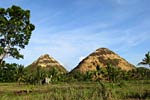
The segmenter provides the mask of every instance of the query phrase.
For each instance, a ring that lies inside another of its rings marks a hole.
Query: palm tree
[[[150,68],[150,52],[149,52],[145,54],[145,58],[141,61],[143,62],[138,63],[138,65],[148,65]]]

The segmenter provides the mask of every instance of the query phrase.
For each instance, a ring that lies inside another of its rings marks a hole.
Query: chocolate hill
[[[30,65],[29,64],[28,69],[33,70],[37,69],[38,66],[40,66],[40,67],[45,69],[50,70],[54,68],[58,70],[59,72],[66,73],[67,71],[61,64],[52,57],[51,57],[47,54],[40,56],[39,58]]]
[[[131,70],[135,68],[134,65],[131,64],[121,57],[112,51],[106,48],[100,48],[98,49],[94,52],[92,53],[80,62],[77,67],[72,70],[71,72],[76,71],[84,72],[88,71],[92,71],[96,70],[96,68],[97,66],[102,67],[107,67],[108,64],[112,64],[110,65],[121,68],[123,70],[127,71]]]

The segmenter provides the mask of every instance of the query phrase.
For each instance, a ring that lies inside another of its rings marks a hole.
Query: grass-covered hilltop
[[[78,66],[74,69],[73,68],[73,72],[75,70],[79,70],[79,71],[84,73],[85,72],[89,71],[93,71],[97,70],[98,66],[100,68],[105,68],[109,65],[114,66],[119,69],[127,71],[132,70],[136,67],[135,66],[129,63],[124,59],[120,57],[120,56],[116,54],[112,51],[106,48],[100,48],[98,49],[92,53],[80,62]]]
[[[47,54],[40,56],[39,58],[27,67],[28,70],[33,71],[37,69],[37,67],[39,67],[44,70],[48,70],[46,71],[56,69],[57,70],[61,73],[67,73],[67,70],[57,61],[52,57],[51,57]]]

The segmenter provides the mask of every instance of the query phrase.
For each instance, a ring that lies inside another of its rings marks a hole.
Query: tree
[[[19,83],[19,85],[21,81],[22,83],[24,80],[24,75],[25,71],[24,70],[24,66],[22,65],[18,65],[17,72],[16,74],[17,80]]]
[[[149,65],[150,68],[150,52],[149,52],[145,54],[145,58],[141,61],[143,62],[138,63],[138,65]]]
[[[120,70],[122,69],[120,69],[115,66],[110,65],[112,64],[108,64],[106,68],[108,73],[108,79],[111,83],[112,82],[120,81],[117,79],[120,79],[120,73],[121,75]]]
[[[0,82],[15,82],[16,80],[16,73],[17,67],[18,65],[14,63],[12,64],[2,62],[4,63],[0,64]]]
[[[30,23],[30,11],[28,10],[24,10],[21,8],[17,6],[13,5],[12,7],[6,9],[2,8],[0,8],[0,63],[2,64],[3,61],[5,57],[10,56],[17,59],[22,58],[23,58],[23,55],[19,53],[20,49],[24,49],[25,47],[29,42],[29,40],[31,36],[32,32],[34,29],[35,28],[33,24]]]
[[[150,70],[144,67],[139,67],[137,68],[136,69],[136,75],[138,75],[138,77],[136,78],[141,79],[146,79],[150,78],[150,74],[149,76]]]

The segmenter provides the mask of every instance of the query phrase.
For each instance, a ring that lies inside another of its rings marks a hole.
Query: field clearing
[[[141,80],[143,81],[129,81],[117,83],[103,83],[104,86],[103,86],[98,82],[84,82],[66,83],[62,83],[43,85],[27,85],[23,84],[19,85],[18,83],[0,83],[0,100],[150,100],[150,80],[145,81]]]

